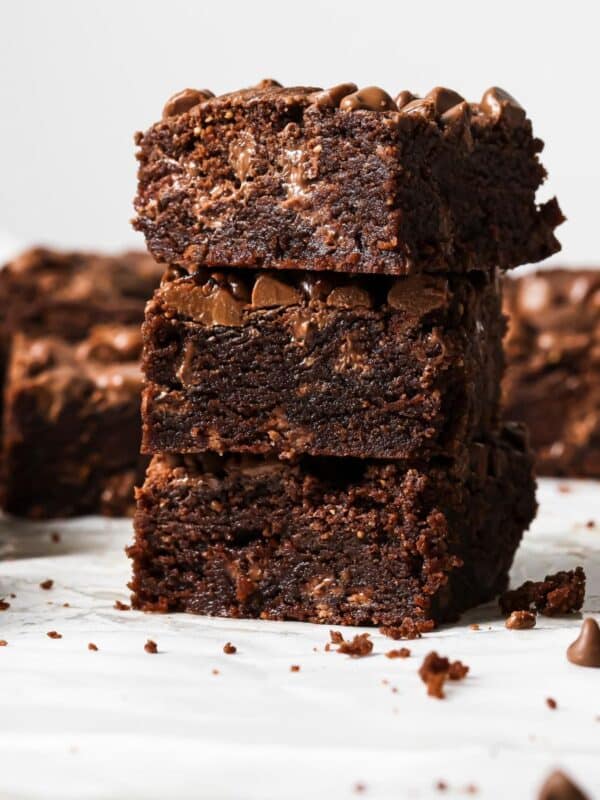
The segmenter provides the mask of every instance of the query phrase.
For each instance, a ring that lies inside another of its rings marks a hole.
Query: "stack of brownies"
[[[541,259],[559,248],[552,230],[563,220],[555,200],[538,207],[534,194],[546,175],[537,157],[542,147],[520,105],[500,89],[487,90],[480,103],[469,103],[453,91],[437,87],[421,99],[403,91],[395,100],[377,87],[288,88],[267,80],[256,87],[216,98],[208,91],[186,90],[168,101],[161,120],[138,137],[140,169],[136,224],[154,257],[169,265],[146,311],[144,341],[143,447],[153,458],[138,498],[132,556],[134,604],[142,609],[396,627],[407,633],[425,630],[502,591],[516,547],[536,510],[532,462],[519,427],[498,422],[504,331],[498,271]]]

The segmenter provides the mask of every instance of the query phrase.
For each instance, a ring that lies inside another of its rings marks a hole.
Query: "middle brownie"
[[[370,277],[368,281],[347,276],[305,272],[273,273],[203,270],[185,278],[171,269],[147,308],[144,330],[144,369],[147,381],[143,401],[143,450],[148,453],[243,452],[255,454],[341,456],[423,460],[439,454],[452,455],[460,444],[488,431],[497,422],[500,384],[503,369],[502,338],[505,329],[497,278],[475,272],[467,277],[415,276],[400,278]]]

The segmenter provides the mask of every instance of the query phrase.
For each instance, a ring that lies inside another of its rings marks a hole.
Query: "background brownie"
[[[198,265],[325,270],[399,275],[431,271],[455,272],[512,267],[544,258],[560,248],[552,230],[563,220],[556,201],[537,206],[535,195],[546,174],[537,157],[543,142],[533,137],[530,121],[516,101],[500,89],[489,89],[479,103],[468,103],[454,91],[438,87],[421,99],[402,91],[395,100],[374,86],[357,92],[354,84],[344,84],[325,91],[301,87],[283,88],[271,80],[256,87],[215,98],[207,91],[186,90],[166,103],[162,120],[137,137],[140,164],[135,226],[145,234],[149,250],[159,260],[194,271]]]
[[[306,457],[294,464],[273,458],[242,456],[155,456],[138,497],[135,541],[129,552],[134,564],[133,590],[135,606],[145,610],[180,611],[229,616],[300,620],[332,624],[400,625],[408,618],[424,631],[435,621],[454,619],[465,608],[486,600],[503,589],[516,546],[536,511],[530,456],[525,452],[521,433],[512,427],[488,444],[471,444],[453,464],[432,462],[424,470],[398,462]]]
[[[536,456],[538,473],[545,475],[600,477],[600,270],[581,270],[549,269],[505,282],[505,309],[509,317],[509,328],[506,342],[508,365],[504,386],[505,411],[507,418],[521,420],[527,424]]]
[[[6,382],[3,455],[5,511],[34,518],[61,517],[88,513],[123,514],[132,512],[134,483],[142,478],[146,461],[139,456],[140,432],[139,410],[141,383],[139,364],[141,337],[138,326],[99,326],[93,329],[89,337],[76,345],[54,337],[28,338],[20,334],[15,338]]]
[[[504,329],[498,283],[480,272],[469,277],[414,276],[396,279],[374,276],[361,280],[325,273],[214,271],[202,270],[193,276],[164,281],[146,310],[144,364],[147,383],[144,394],[144,451],[178,453],[202,451],[325,455],[385,458],[427,458],[440,453],[452,455],[463,442],[485,433],[496,423],[499,411],[499,388],[503,365],[502,340]]]

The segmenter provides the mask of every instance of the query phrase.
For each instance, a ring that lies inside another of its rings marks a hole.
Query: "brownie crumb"
[[[235,654],[237,651],[237,649],[232,643],[228,642],[224,645],[223,650],[224,654]]]
[[[546,701],[546,704],[550,709],[555,710],[557,707],[557,703],[555,699],[551,697],[547,697],[545,703]]]
[[[474,623],[469,626],[471,630],[475,631],[479,631],[480,629],[480,625],[476,623]]]
[[[419,676],[426,685],[428,695],[442,700],[445,696],[443,689],[446,680],[461,680],[465,678],[470,668],[459,661],[450,662],[448,658],[439,656],[436,651],[431,651],[425,658],[418,672]]]
[[[54,543],[58,543],[61,541],[61,537],[60,533],[56,532],[51,532],[50,537],[52,542]]]
[[[479,791],[477,786],[473,784],[470,784],[465,787],[465,793],[470,794],[475,794]]]
[[[336,652],[348,655],[352,657],[363,657],[368,655],[372,652],[373,646],[369,633],[364,633],[355,635],[352,640],[345,640],[342,634],[337,631],[330,631],[331,643],[338,646]]]
[[[53,588],[54,582],[52,579],[46,579],[39,584],[40,588],[44,590],[49,590]]]
[[[400,658],[404,659],[409,657],[411,654],[410,648],[403,647],[398,649],[392,649],[386,653],[386,657],[391,659]]]
[[[291,665],[290,667],[290,671],[293,672],[299,672],[301,668],[300,667],[299,665]]]
[[[529,611],[533,609],[547,616],[553,616],[565,614],[580,610],[584,601],[586,576],[583,567],[579,566],[574,570],[560,571],[552,575],[547,575],[543,581],[527,581],[516,589],[505,592],[500,598],[500,608],[505,615],[509,615],[514,611]]]
[[[10,608],[10,603],[2,599],[0,599],[0,611],[4,611]]]
[[[384,635],[395,640],[406,639],[411,640],[421,638],[422,633],[429,632],[435,627],[433,621],[429,620],[418,623],[409,618],[405,618],[400,626],[386,626],[379,628],[379,632]]]
[[[158,652],[158,648],[156,642],[150,639],[149,638],[144,646],[144,649],[147,653],[152,654],[157,654]]]
[[[536,626],[536,614],[529,611],[513,611],[506,620],[505,623],[506,628],[516,630],[530,629]]]
[[[441,780],[439,780],[436,784],[435,788],[439,791],[443,792],[447,790],[448,789],[448,785],[445,781]]]
[[[131,606],[120,601],[121,600],[116,600],[113,607],[117,610],[122,611],[129,611],[131,608]]]
[[[566,484],[562,484],[558,486],[558,492],[561,493],[566,494],[571,492],[572,491],[570,486]]]
[[[88,650],[93,651],[98,651],[98,648],[96,644],[91,642],[90,642],[87,647],[88,647]]]
[[[586,526],[588,529],[592,529],[596,527],[596,523],[595,520],[592,519],[587,521]]]
[[[354,786],[354,792],[358,794],[364,793],[366,790],[366,785],[360,782],[357,782]]]
[[[63,607],[68,608],[70,607],[70,604],[68,602],[64,602],[63,605]]]
[[[216,676],[217,676],[221,673],[220,672],[218,669],[214,668],[212,670],[212,674]]]
[[[2,639],[0,641],[0,647],[4,647],[8,645],[8,642],[6,640]]]
[[[47,633],[47,636],[52,639],[60,639],[62,638],[62,634],[61,634],[56,631],[51,631]]]

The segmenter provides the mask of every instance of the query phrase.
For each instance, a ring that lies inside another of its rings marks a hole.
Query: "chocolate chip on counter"
[[[579,666],[600,668],[600,627],[594,618],[589,617],[584,620],[578,638],[567,648],[567,657],[570,662]]]
[[[340,104],[340,109],[346,111],[365,110],[378,111],[397,110],[396,106],[393,100],[383,89],[373,86],[364,88],[344,97]]]
[[[587,796],[562,771],[556,769],[547,779],[541,788],[538,796],[538,800],[588,800]]]

